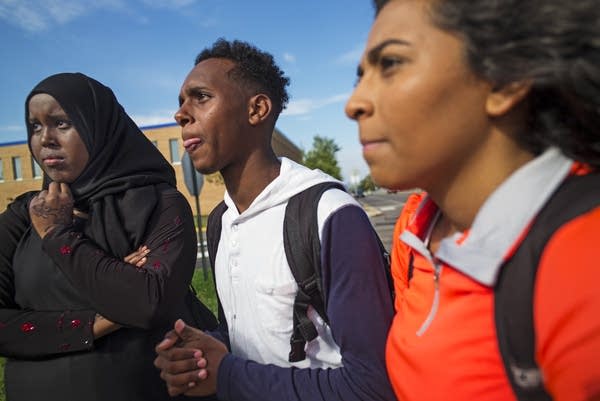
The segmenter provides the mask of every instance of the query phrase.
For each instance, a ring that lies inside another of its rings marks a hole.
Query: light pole
[[[184,181],[187,188],[191,195],[193,195],[195,199],[197,223],[200,248],[203,273],[204,279],[207,279],[207,272],[204,242],[202,228],[202,222],[199,198],[200,193],[203,185],[204,179],[203,175],[195,170],[193,162],[186,151],[182,158],[181,163],[184,175]]]

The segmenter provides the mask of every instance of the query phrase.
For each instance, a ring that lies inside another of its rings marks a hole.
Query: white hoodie
[[[297,285],[288,265],[283,244],[283,221],[287,202],[294,195],[318,183],[337,180],[319,170],[311,170],[288,159],[282,157],[280,175],[267,186],[243,213],[239,214],[229,194],[225,192],[225,202],[228,207],[222,218],[222,229],[215,265],[217,289],[227,320],[231,350],[234,355],[261,363],[269,363],[284,367],[289,366],[319,368],[342,366],[340,351],[332,338],[330,329],[310,307],[309,315],[320,335],[308,344],[305,360],[294,363],[288,362],[293,322],[292,316],[294,299],[297,291]],[[336,188],[325,192],[318,205],[319,236],[328,217],[337,210],[346,205],[359,205],[352,196]]]

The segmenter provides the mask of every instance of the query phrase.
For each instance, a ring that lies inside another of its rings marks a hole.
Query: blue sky
[[[180,85],[192,66],[197,53],[220,37],[246,40],[273,54],[277,62],[291,79],[289,90],[291,98],[288,108],[280,118],[277,127],[296,144],[306,150],[311,149],[313,136],[320,135],[334,139],[342,149],[337,155],[345,179],[350,180],[351,175],[366,176],[368,168],[362,159],[356,124],[344,117],[343,106],[354,85],[356,68],[373,18],[373,11],[370,0],[122,0],[0,0],[0,89],[0,143],[25,140],[24,113],[24,99],[33,86],[46,76],[62,71],[80,71],[97,79],[112,88],[127,112],[142,126],[173,122]]]

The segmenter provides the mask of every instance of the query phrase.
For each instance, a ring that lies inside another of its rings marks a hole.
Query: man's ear
[[[531,90],[532,85],[531,81],[516,81],[500,86],[494,87],[488,95],[486,102],[486,110],[489,116],[494,117],[499,117],[506,114],[508,112],[517,104],[527,97]]]
[[[271,115],[273,106],[270,98],[265,94],[260,93],[250,98],[248,103],[249,121],[250,125],[256,125],[264,121]]]

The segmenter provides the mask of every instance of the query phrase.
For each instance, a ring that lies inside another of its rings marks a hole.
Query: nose
[[[40,138],[40,144],[47,147],[56,145],[56,139],[53,130],[49,127],[44,127],[41,129]]]
[[[185,107],[185,103],[183,103],[176,112],[174,116],[174,118],[179,126],[183,127],[191,122],[191,118]]]
[[[345,105],[345,112],[348,117],[358,122],[360,120],[373,114],[374,107],[372,101],[368,98],[364,94],[362,89],[359,84],[355,89]]]

